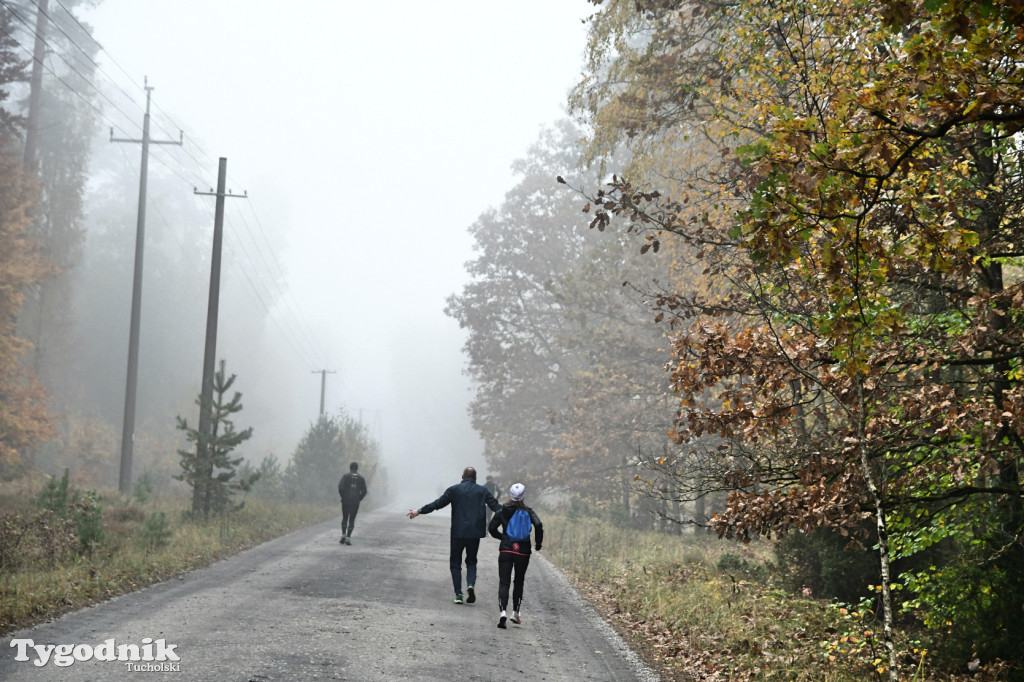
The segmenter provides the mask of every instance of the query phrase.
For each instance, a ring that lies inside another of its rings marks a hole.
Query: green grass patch
[[[336,516],[337,508],[248,499],[243,509],[203,521],[189,519],[184,501],[153,503],[142,506],[118,503],[107,505],[101,495],[102,519],[99,539],[84,552],[72,526],[53,513],[20,504],[0,516],[0,634],[54,618],[60,614],[144,587],[182,572],[198,568],[294,530]]]

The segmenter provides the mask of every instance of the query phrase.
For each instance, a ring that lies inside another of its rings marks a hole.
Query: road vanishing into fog
[[[338,519],[303,529],[208,567],[65,616],[53,622],[5,636],[0,646],[0,679],[8,682],[59,680],[63,682],[166,679],[182,681],[429,680],[657,680],[543,557],[535,553],[527,574],[522,625],[497,629],[497,541],[482,539],[476,604],[454,605],[448,562],[449,509],[409,520],[399,507],[360,512],[351,546],[341,546]],[[78,662],[73,651],[64,657],[74,663],[58,668],[53,654],[43,667],[27,639],[35,645],[75,645],[80,658],[95,649],[92,659]],[[116,646],[134,644],[157,661],[131,664],[112,660]],[[18,661],[20,639],[25,661]]]

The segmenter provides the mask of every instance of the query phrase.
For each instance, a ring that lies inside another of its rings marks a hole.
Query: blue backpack
[[[510,541],[517,542],[524,542],[529,539],[532,526],[529,513],[522,509],[517,509],[508,522],[506,526],[505,532]]]

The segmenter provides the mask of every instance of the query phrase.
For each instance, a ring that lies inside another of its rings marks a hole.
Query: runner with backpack
[[[521,482],[512,485],[509,492],[511,501],[503,505],[490,521],[488,531],[491,536],[500,540],[498,565],[500,618],[496,627],[506,629],[506,619],[517,625],[522,623],[520,612],[524,589],[524,581],[531,554],[531,530],[534,534],[536,550],[540,551],[543,540],[543,525],[536,513],[524,503],[525,487]],[[507,612],[510,583],[512,584],[512,616],[508,619]]]
[[[351,462],[349,472],[343,475],[339,482],[338,489],[341,498],[342,510],[342,520],[341,524],[342,534],[339,544],[351,545],[351,536],[354,526],[355,519],[361,502],[368,492],[365,478],[358,473],[358,462]]]

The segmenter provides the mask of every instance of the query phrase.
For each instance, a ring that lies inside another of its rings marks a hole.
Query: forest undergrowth
[[[815,597],[806,590],[797,595],[783,589],[776,576],[772,543],[765,541],[744,544],[704,535],[673,535],[622,528],[608,522],[588,518],[586,522],[546,513],[543,555],[557,566],[600,613],[663,680],[748,680],[838,682],[888,679],[881,624],[870,602],[850,604]],[[922,632],[912,629],[898,632],[900,680],[1006,680],[998,666],[966,673],[940,668],[930,654],[931,648]]]
[[[94,493],[55,483],[39,492],[27,481],[0,485],[0,516],[0,633],[11,632],[204,566],[297,529],[338,515],[336,506],[299,504],[263,499],[248,499],[242,508],[204,520],[189,515],[189,501],[185,495],[150,498],[143,493],[126,502],[116,491]]]

